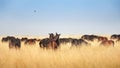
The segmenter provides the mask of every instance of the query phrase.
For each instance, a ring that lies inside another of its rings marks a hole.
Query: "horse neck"
[[[58,40],[59,38],[59,36],[57,36],[53,39]]]

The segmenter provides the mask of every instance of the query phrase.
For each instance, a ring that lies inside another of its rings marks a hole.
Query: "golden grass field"
[[[71,44],[62,44],[60,48],[57,50],[56,51],[52,50],[44,50],[39,47],[39,43],[37,41],[36,45],[31,46],[22,44],[22,46],[20,50],[12,49],[11,51],[8,47],[8,43],[4,43],[0,42],[0,68],[120,68],[120,44],[119,42],[115,43],[115,47],[100,47],[98,43],[95,41],[90,43],[93,45],[89,46],[84,46],[76,48],[77,47],[70,48]],[[0,40],[2,37],[1,35]]]

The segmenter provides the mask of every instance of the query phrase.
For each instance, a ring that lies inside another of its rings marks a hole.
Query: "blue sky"
[[[117,33],[116,34],[120,33],[120,0],[0,0],[0,35],[42,35],[47,34],[53,32],[57,32],[63,34],[113,34]],[[36,10],[36,12],[33,11]]]

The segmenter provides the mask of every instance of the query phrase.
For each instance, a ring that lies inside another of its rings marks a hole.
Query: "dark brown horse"
[[[99,37],[96,35],[83,35],[81,38],[81,39],[89,41],[93,41]]]
[[[39,47],[50,49],[57,49],[59,45],[59,36],[61,35],[56,33],[55,37],[53,33],[50,33],[49,36],[49,38],[42,39],[39,44],[41,46]]]
[[[20,49],[21,48],[21,44],[20,39],[16,38],[12,38],[14,39],[10,39],[9,43],[9,47],[10,49],[13,48]]]
[[[58,45],[57,47],[57,44],[54,39],[51,39],[48,44],[47,47],[48,48],[57,49]]]
[[[57,32],[55,37],[53,33],[51,33],[49,37],[49,39],[48,48],[57,49],[59,45],[59,38],[60,34],[57,34]]]

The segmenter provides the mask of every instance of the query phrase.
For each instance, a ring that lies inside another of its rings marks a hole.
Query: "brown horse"
[[[48,34],[50,35],[49,38],[49,42],[47,46],[47,48],[57,49],[59,45],[59,38],[60,34],[57,34],[57,32],[55,37],[53,33],[50,33],[52,34]]]
[[[58,47],[56,42],[54,41],[56,40],[50,40],[47,46],[47,48],[51,48],[49,49],[53,48],[51,49],[57,49],[57,47]]]
[[[36,43],[36,39],[27,39],[24,44],[33,45],[37,44]]]
[[[107,41],[109,39],[106,37],[99,36],[98,38],[98,42],[105,41]]]
[[[103,41],[99,44],[101,45],[106,46],[113,46],[114,48],[114,41],[112,40],[105,40],[107,41]]]

